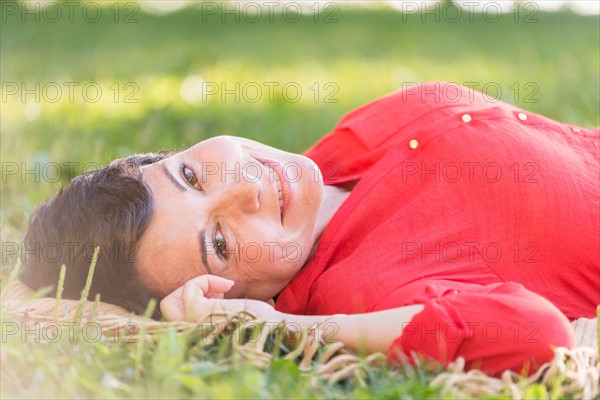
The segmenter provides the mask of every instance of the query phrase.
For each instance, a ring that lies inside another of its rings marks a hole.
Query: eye
[[[184,164],[181,164],[180,169],[180,171],[182,178],[190,184],[190,186],[195,187],[198,189],[202,190],[203,189],[199,186],[195,186],[198,184],[198,180],[196,174],[188,167]]]
[[[217,228],[213,241],[214,248],[217,255],[221,260],[226,261],[227,259],[227,245],[225,240],[220,230],[220,226],[218,225],[217,224]]]

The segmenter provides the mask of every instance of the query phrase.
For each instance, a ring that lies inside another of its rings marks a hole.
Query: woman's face
[[[235,284],[225,297],[244,297],[266,300],[277,294],[296,274],[308,258],[317,236],[314,228],[323,192],[322,176],[315,163],[302,155],[285,152],[248,139],[226,136],[220,136],[203,141],[184,151],[173,155],[157,163],[142,167],[143,180],[150,187],[153,198],[153,215],[148,228],[140,240],[137,259],[142,280],[152,290],[161,295],[167,295],[190,279],[203,274],[213,274],[234,280]]]

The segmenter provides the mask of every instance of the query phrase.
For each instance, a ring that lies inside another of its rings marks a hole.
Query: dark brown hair
[[[92,301],[99,292],[102,301],[118,305],[139,314],[144,312],[150,299],[156,296],[143,285],[138,276],[136,255],[139,240],[149,224],[152,214],[152,197],[149,189],[143,181],[140,166],[154,163],[168,157],[171,153],[162,152],[135,155],[113,161],[104,167],[74,177],[66,188],[61,188],[57,194],[41,203],[31,217],[25,239],[25,258],[20,279],[33,289],[52,285],[55,296],[61,264],[67,265],[62,298],[79,299],[87,277],[94,249],[99,245],[100,251],[88,298]],[[160,314],[157,307],[154,317],[158,318]]]

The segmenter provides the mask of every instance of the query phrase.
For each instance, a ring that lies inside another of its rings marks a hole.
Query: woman
[[[166,318],[196,320],[215,310],[248,310],[263,317],[307,325],[329,322],[338,338],[353,347],[387,351],[391,360],[400,354],[430,358],[445,364],[462,355],[470,366],[493,374],[507,369],[532,371],[553,357],[552,347],[574,345],[569,319],[592,316],[600,301],[599,258],[598,132],[558,123],[455,85],[430,83],[393,93],[348,114],[337,127],[303,155],[291,154],[245,139],[223,136],[209,139],[179,153],[133,156],[74,179],[68,187],[40,206],[30,224],[25,243],[31,253],[51,242],[71,249],[52,262],[28,257],[22,279],[33,288],[56,283],[59,265],[68,264],[64,295],[77,298],[84,284],[93,243],[102,247],[89,298],[100,292],[103,299],[140,312],[150,297],[161,299],[160,309]]]

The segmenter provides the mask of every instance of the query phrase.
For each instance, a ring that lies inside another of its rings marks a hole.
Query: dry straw
[[[23,324],[29,329],[42,329],[47,328],[46,332],[60,329],[73,321],[92,321],[99,326],[107,340],[136,342],[140,353],[147,340],[170,329],[180,333],[193,333],[209,323],[212,329],[204,334],[203,341],[208,344],[225,335],[251,336],[251,331],[261,330],[257,340],[233,341],[232,362],[250,362],[260,368],[266,368],[275,356],[265,348],[270,329],[278,324],[283,327],[285,344],[290,350],[283,358],[298,361],[302,372],[313,372],[314,379],[324,379],[332,384],[347,379],[357,379],[360,384],[366,384],[367,370],[385,362],[385,356],[378,352],[363,358],[359,357],[339,342],[327,343],[322,340],[321,332],[318,326],[298,331],[275,321],[262,320],[245,311],[225,314],[214,314],[195,323],[185,322],[165,322],[155,321],[147,317],[134,315],[119,307],[98,301],[77,301],[45,297],[32,299],[33,291],[20,281],[11,281],[2,292],[3,307],[7,315]],[[599,397],[600,364],[598,357],[598,332],[597,319],[580,319],[573,323],[578,345],[574,349],[556,348],[554,360],[540,367],[534,375],[527,378],[506,370],[499,378],[489,376],[478,370],[464,371],[465,361],[459,357],[429,383],[440,386],[444,396],[461,397],[478,397],[488,395],[506,395],[514,399],[523,399],[530,385],[539,384],[551,389],[556,379],[562,379],[562,387],[553,389],[553,394],[588,399]],[[153,305],[145,314],[152,312]]]

